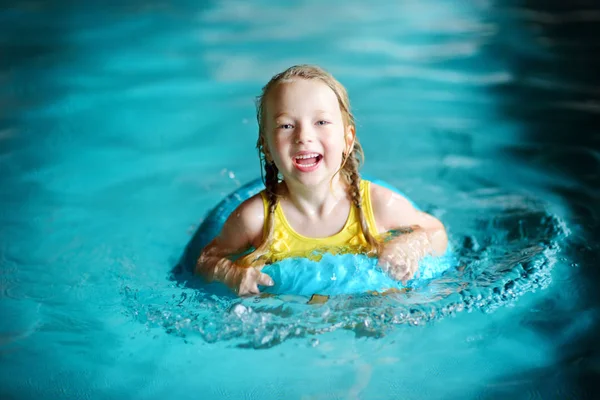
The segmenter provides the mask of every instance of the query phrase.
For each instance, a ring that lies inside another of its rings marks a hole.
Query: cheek
[[[339,153],[340,157],[343,152],[345,152],[346,146],[345,140],[341,140],[333,139],[329,141],[328,140],[327,146],[330,151],[335,153]]]
[[[283,140],[280,138],[272,138],[269,142],[269,148],[271,156],[276,160],[281,160],[283,159],[287,149],[285,140]]]
[[[344,148],[339,145],[338,143],[330,145],[327,150],[328,154],[328,158],[332,166],[340,166],[343,160],[343,156]]]
[[[281,140],[279,139],[274,139],[272,142],[272,148],[276,149],[280,151],[281,150],[283,146],[281,145],[283,144]]]

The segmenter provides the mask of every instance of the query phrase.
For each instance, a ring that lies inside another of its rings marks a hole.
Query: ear
[[[348,125],[345,129],[345,136],[346,150],[346,154],[350,154],[352,151],[354,147],[355,139],[356,136],[355,131],[355,127],[351,125]]]

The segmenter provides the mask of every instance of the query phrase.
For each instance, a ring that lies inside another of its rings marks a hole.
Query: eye
[[[317,125],[321,125],[321,126],[330,124],[331,123],[325,120],[321,120],[317,122]]]
[[[282,124],[277,128],[282,129],[293,129],[293,125],[291,124]]]

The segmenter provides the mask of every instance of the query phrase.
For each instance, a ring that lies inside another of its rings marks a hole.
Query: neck
[[[307,186],[291,181],[284,181],[286,191],[285,195],[296,208],[309,219],[318,219],[324,215],[328,215],[341,201],[347,200],[347,183],[337,174],[332,181],[327,181],[315,186]]]

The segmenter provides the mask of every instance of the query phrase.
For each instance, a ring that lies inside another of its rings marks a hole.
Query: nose
[[[298,124],[295,133],[295,143],[298,144],[310,143],[314,140],[314,136],[315,132],[311,124],[302,123]]]

